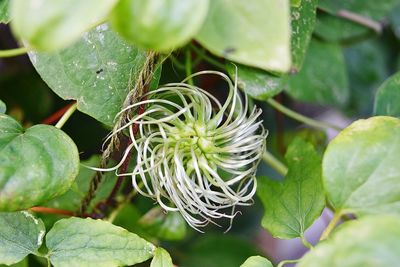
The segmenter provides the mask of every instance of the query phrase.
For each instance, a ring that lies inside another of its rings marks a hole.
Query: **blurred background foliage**
[[[302,114],[343,126],[356,119],[378,114],[390,115],[400,117],[400,109],[389,110],[383,106],[394,99],[399,100],[400,82],[384,82],[400,69],[400,1],[368,1],[320,1],[318,6],[310,6],[316,12],[315,29],[313,14],[300,14],[308,19],[301,24],[312,32],[310,44],[304,51],[304,61],[295,57],[298,64],[292,66],[291,74],[286,75],[239,65],[239,83],[246,93],[254,98],[254,103],[264,110],[264,123],[269,132],[267,144],[269,150],[282,159],[290,142],[296,136],[301,136],[315,145],[321,155],[332,133],[308,128],[289,118],[264,101],[274,95],[276,101]],[[188,227],[179,215],[170,213],[166,215],[159,208],[155,208],[152,200],[135,196],[130,203],[126,203],[113,222],[167,249],[177,265],[192,267],[220,267],[239,266],[248,256],[263,255],[275,262],[285,259],[297,258],[306,251],[299,241],[283,241],[271,237],[260,225],[264,208],[256,197],[254,206],[238,209],[243,214],[237,217],[229,234],[222,233],[228,226],[219,227],[211,225],[205,229],[206,235],[200,234]],[[37,73],[27,55],[0,59],[0,99],[7,105],[7,113],[27,127],[41,123],[54,123],[53,116],[72,102],[62,99],[51,90]],[[186,76],[185,63],[188,55],[193,63],[193,72],[202,70],[227,68],[230,75],[235,74],[229,62],[210,53],[201,45],[205,42],[201,39],[193,41],[173,53],[163,66],[160,84],[181,80]],[[81,112],[76,112],[63,129],[77,144],[81,159],[85,164],[94,166],[98,161],[102,143],[111,128]],[[70,209],[75,208],[80,204],[73,201],[83,196],[88,187],[88,179],[93,173],[83,167],[75,185],[60,203],[50,201],[49,206]],[[195,82],[222,100],[226,96],[221,83],[211,77],[199,79]],[[0,24],[0,50],[12,49],[18,46],[7,24]],[[330,216],[326,211],[307,234],[310,241],[315,242]],[[42,266],[41,260],[32,255],[17,266]],[[280,179],[280,175],[263,163],[258,173]],[[61,216],[51,215],[40,215],[48,229]],[[101,188],[105,193],[99,192],[97,200],[106,197],[113,184],[107,184],[112,179],[106,179]],[[292,5],[292,18],[300,15],[298,7]],[[361,21],[354,14],[370,18]],[[389,93],[385,93],[387,86],[395,87]],[[312,1],[302,0],[304,6]],[[64,207],[61,203],[67,203],[70,207]],[[343,14],[342,10],[350,11]]]

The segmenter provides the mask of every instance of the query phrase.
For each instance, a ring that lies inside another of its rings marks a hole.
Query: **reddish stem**
[[[111,192],[107,198],[105,202],[106,205],[113,205],[114,203],[115,196],[116,196],[122,184],[124,179],[127,176],[119,176],[116,183],[113,188]],[[131,159],[131,154],[128,154],[128,155],[125,160],[121,166],[119,170],[119,173],[126,173],[127,169],[128,169],[129,163]],[[129,140],[127,144],[128,147],[131,143],[131,140]]]
[[[42,121],[43,124],[47,124],[50,125],[56,123],[65,113],[76,101],[72,101],[74,102],[70,103],[57,111]]]
[[[100,202],[95,206],[100,209],[102,212],[106,210],[108,205],[114,206],[115,204],[115,198],[123,182],[127,176],[119,176],[112,190],[104,202]],[[122,165],[119,169],[118,173],[126,173],[131,159],[131,152],[126,158]],[[139,106],[137,113],[139,115],[143,114],[145,110],[145,105],[143,104]],[[138,124],[134,124],[132,127],[132,132],[135,136],[136,135],[138,131]],[[127,143],[127,147],[131,144],[131,140],[130,139]],[[147,92],[147,87],[146,85],[144,92],[144,93]],[[144,97],[143,100],[147,99],[148,98]]]
[[[55,214],[67,216],[74,216],[74,214],[72,211],[59,209],[46,207],[33,207],[29,209],[34,212],[50,214]]]

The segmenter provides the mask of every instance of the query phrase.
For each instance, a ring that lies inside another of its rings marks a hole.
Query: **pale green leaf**
[[[49,200],[66,192],[72,184],[78,173],[79,167],[79,155],[75,144],[64,132],[52,126],[44,125],[36,125],[25,130],[19,123],[12,118],[4,114],[0,114],[0,210],[5,211],[12,211],[26,209]]]
[[[392,76],[383,83],[379,88],[376,94],[375,100],[374,111],[374,115],[386,115],[391,116],[400,117],[400,72]]]
[[[52,264],[56,267],[82,266],[105,267],[132,265],[143,262],[152,257],[155,249],[154,245],[134,234],[122,228],[105,221],[99,220],[76,218],[71,218],[58,221],[48,233],[46,236],[46,244],[49,250],[48,255]]]
[[[78,40],[82,33],[104,20],[117,1],[118,0],[87,0],[83,1],[77,0],[43,0],[39,1],[35,0],[12,0],[11,11],[13,19],[11,24],[14,34],[27,43],[32,48],[45,51],[56,50],[64,48]]]
[[[347,102],[349,95],[348,80],[347,78],[346,67],[341,47],[337,44],[333,44],[323,43],[319,41],[312,40],[310,44],[302,70],[298,73],[288,77],[287,93],[294,98],[302,101],[328,105],[335,105],[339,106],[343,105]]]
[[[154,253],[154,257],[152,260],[150,267],[173,267],[173,265],[171,257],[168,252],[164,249],[160,247],[159,247],[155,249]]]
[[[79,110],[112,127],[115,116],[121,109],[125,98],[131,88],[135,83],[140,71],[144,64],[146,57],[145,51],[140,50],[134,46],[130,45],[109,28],[107,23],[97,27],[91,31],[83,34],[80,40],[73,45],[62,51],[53,53],[30,53],[30,58],[34,66],[44,80],[54,92],[64,99],[73,99],[77,100]],[[158,80],[159,75],[155,74],[153,79]]]
[[[166,52],[182,46],[186,43],[198,32],[206,17],[210,0],[148,0],[144,1],[126,0],[120,0],[111,15],[111,22],[114,28],[125,38],[134,44],[143,48]]]
[[[8,265],[17,263],[24,259],[29,254],[35,254],[42,244],[45,233],[45,228],[43,222],[39,219],[36,218],[31,214],[25,211],[20,212],[0,212],[0,264],[6,264]]]
[[[289,70],[291,65],[290,44],[290,5],[288,0],[266,0],[262,1],[258,0],[239,1],[235,0],[211,0],[210,7],[205,23],[196,38],[203,46],[215,54],[240,63],[267,70],[271,70],[285,72]]]
[[[299,237],[303,236],[305,231],[320,215],[325,205],[325,197],[323,192],[321,176],[321,158],[310,143],[308,143],[297,137],[289,147],[286,156],[285,156],[289,170],[283,182],[272,180],[266,177],[259,177],[257,193],[264,206],[264,216],[262,220],[262,226],[268,230],[273,236],[285,239]]]
[[[239,87],[247,94],[253,98],[259,100],[265,100],[278,94],[284,89],[282,77],[277,77],[263,70],[242,65],[227,64],[227,69],[230,76],[233,80],[237,77],[237,82]]]
[[[305,255],[298,265],[298,267],[319,267],[323,266],[336,267],[379,267],[398,266],[400,259],[400,246],[399,242],[400,232],[400,217],[396,216],[389,216],[372,216],[353,221],[347,222],[340,226],[329,239],[317,245],[315,248]]]
[[[400,213],[400,120],[392,117],[379,116],[363,120],[358,120],[338,134],[329,144],[323,158],[323,181],[327,196],[333,207],[339,212],[343,212],[354,213],[359,216],[374,213]]]
[[[149,234],[162,240],[178,240],[183,239],[186,235],[187,228],[187,224],[181,215],[177,212],[170,212],[166,213],[159,207],[155,207],[146,213],[138,222],[140,227]]]
[[[273,267],[272,263],[267,259],[263,257],[259,256],[252,256],[248,258],[240,267]]]

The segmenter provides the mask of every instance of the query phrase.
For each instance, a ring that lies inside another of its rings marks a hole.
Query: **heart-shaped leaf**
[[[295,139],[289,147],[285,157],[289,168],[289,170],[283,182],[273,180],[266,177],[259,177],[258,180],[259,185],[257,193],[263,204],[265,213],[262,222],[262,226],[266,228],[272,235],[281,238],[289,238],[302,237],[305,231],[320,215],[325,205],[325,197],[323,192],[321,174],[321,158],[310,143],[305,142],[301,139]]]
[[[14,264],[22,260],[29,254],[35,254],[42,244],[45,233],[45,228],[43,223],[41,220],[36,218],[31,214],[25,211],[20,212],[0,212],[0,264],[8,264],[6,265]]]
[[[324,155],[323,162],[323,183],[329,200],[338,213],[354,213],[359,216],[367,214],[384,213],[393,213],[400,214],[400,119],[382,116],[378,116],[363,120],[358,120],[345,129],[334,139],[329,144]]]
[[[105,221],[99,220],[76,218],[71,218],[58,221],[48,233],[46,236],[46,244],[49,250],[48,255],[52,264],[56,267],[82,266],[105,267],[132,265],[143,262],[152,257],[155,249],[154,245],[134,234],[122,228]]]
[[[297,267],[319,267],[323,266],[336,267],[380,267],[397,266],[400,261],[400,247],[399,243],[400,231],[400,216],[387,216],[372,216],[353,221],[347,222],[338,228],[329,239],[319,244],[301,259]]]
[[[124,101],[129,91],[134,84],[146,59],[146,52],[130,45],[109,28],[106,23],[86,33],[73,45],[59,52],[49,53],[30,53],[30,58],[34,66],[44,80],[54,92],[64,99],[73,99],[77,100],[79,110],[112,127],[115,116],[121,109]],[[156,72],[153,77],[156,82],[160,76],[160,73]]]
[[[73,182],[78,173],[79,167],[79,155],[76,146],[70,138],[62,131],[52,126],[44,125],[36,125],[26,130],[16,121],[10,117],[0,113],[0,210],[5,211],[12,211],[26,209],[43,202],[49,200],[66,192]]]
[[[289,70],[291,65],[290,44],[290,5],[288,0],[283,1],[269,0],[250,0],[246,1],[228,0],[211,0],[207,18],[202,28],[195,38],[204,46],[215,54],[240,63],[264,69],[285,72]]]

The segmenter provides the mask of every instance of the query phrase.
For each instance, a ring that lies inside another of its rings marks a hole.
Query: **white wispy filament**
[[[125,108],[121,113],[127,110],[134,110],[144,105],[145,111],[130,118],[123,127],[112,133],[114,135],[121,131],[126,131],[132,142],[127,148],[121,161],[114,167],[106,170],[117,170],[122,164],[129,153],[134,153],[137,165],[128,173],[118,175],[131,175],[133,187],[141,194],[155,199],[165,211],[179,211],[191,227],[198,229],[219,218],[233,219],[235,206],[240,205],[250,205],[256,189],[256,169],[264,151],[266,133],[259,118],[261,111],[255,107],[250,111],[246,95],[242,98],[238,92],[236,80],[234,84],[224,73],[213,71],[204,71],[192,75],[181,83],[172,83],[147,93],[139,102]],[[203,89],[186,83],[187,80],[197,76],[210,74],[219,76],[227,82],[229,87],[229,94],[224,104]],[[134,126],[138,128],[135,136]]]

